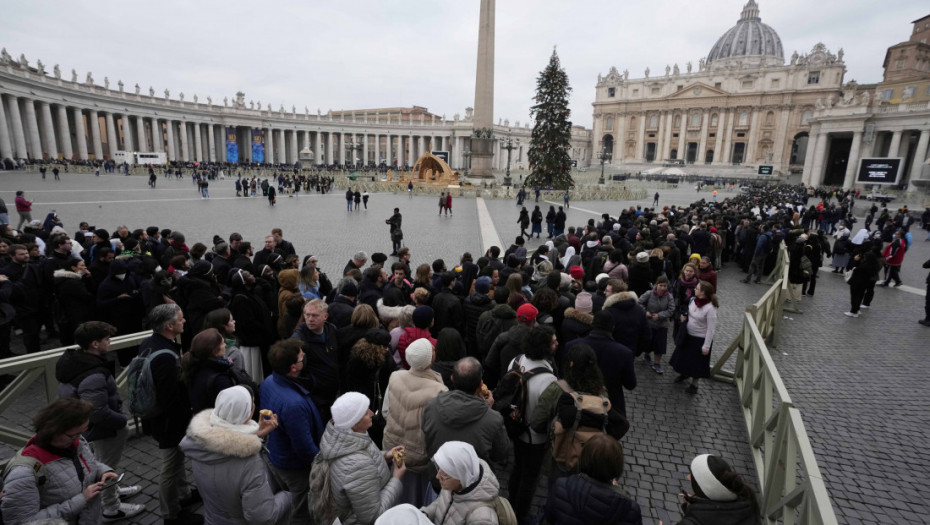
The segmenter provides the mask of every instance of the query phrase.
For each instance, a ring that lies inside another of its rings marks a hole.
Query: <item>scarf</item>
[[[694,302],[697,307],[700,308],[707,304],[711,302],[710,298],[699,298],[695,297]]]
[[[690,300],[693,294],[694,289],[698,283],[698,279],[696,276],[690,280],[686,280],[682,275],[679,279],[679,283],[684,287],[684,297],[686,301]]]
[[[659,297],[663,297],[667,295],[668,293],[667,287],[665,291],[666,292],[660,293],[658,292],[658,288],[656,287],[654,287],[653,292],[654,296]]]

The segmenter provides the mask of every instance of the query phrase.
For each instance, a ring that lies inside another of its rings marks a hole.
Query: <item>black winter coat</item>
[[[740,499],[729,502],[722,502],[709,500],[702,498],[692,497],[692,501],[685,509],[683,518],[678,525],[756,525],[760,523],[759,518],[754,515],[751,502],[745,499]]]
[[[544,519],[543,523],[563,525],[642,525],[641,511],[638,504],[618,488],[595,480],[584,474],[578,474],[557,479],[553,485],[543,511]]]
[[[243,377],[238,376],[231,363],[227,360],[221,360],[210,358],[196,365],[194,370],[189,372],[188,389],[194,415],[205,409],[214,407],[217,395],[223,390],[237,385],[244,384],[252,388],[251,382],[247,376]]]
[[[213,310],[225,307],[225,303],[221,298],[220,287],[213,279],[187,274],[178,281],[178,302],[182,306],[187,323],[185,333],[190,333],[192,337],[202,330],[206,315]]]
[[[96,297],[91,290],[93,282],[89,274],[85,275],[67,270],[56,270],[54,274],[54,279],[56,294],[60,308],[60,317],[61,331],[70,330],[72,334],[74,329],[80,324],[89,320],[94,319],[96,311],[95,305]]]
[[[184,436],[192,416],[191,404],[188,390],[181,378],[179,361],[177,355],[174,357],[164,354],[151,361],[151,369],[156,392],[156,398],[161,411],[158,415],[142,420],[144,432],[156,440],[160,449],[176,448]],[[159,334],[155,334],[140,343],[140,355],[147,355],[163,349],[171,349],[179,355],[180,349],[176,343]]]
[[[479,355],[477,332],[478,321],[483,313],[491,310],[495,305],[494,301],[486,294],[475,292],[466,298],[463,305],[464,315],[464,338],[468,355],[475,356]]]
[[[268,348],[277,338],[277,333],[271,317],[271,310],[265,302],[252,292],[244,289],[238,289],[232,298],[228,307],[236,322],[236,333],[240,346]]]
[[[613,337],[615,341],[628,348],[638,355],[651,344],[651,332],[649,328],[644,309],[639,305],[635,299],[626,292],[622,292],[611,296],[605,302],[605,310],[610,313],[614,321]]]
[[[356,305],[356,302],[340,294],[338,294],[328,308],[328,321],[333,324],[338,328],[344,327],[350,324],[350,319]]]
[[[100,439],[114,437],[127,423],[127,417],[121,410],[122,402],[119,396],[113,372],[115,364],[102,356],[95,355],[78,349],[68,349],[62,354],[56,365],[55,377],[59,383],[58,392],[60,398],[79,398],[92,404],[94,409],[90,416],[88,431],[84,433],[85,439],[90,442]]]
[[[432,307],[435,312],[434,323],[431,330],[435,338],[443,328],[450,327],[454,328],[464,337],[465,327],[464,312],[461,299],[457,296],[453,294],[449,288],[444,288],[439,290],[432,300]]]

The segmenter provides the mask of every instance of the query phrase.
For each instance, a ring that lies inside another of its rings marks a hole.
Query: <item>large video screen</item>
[[[865,184],[892,185],[897,184],[903,159],[899,157],[894,158],[865,158],[861,159],[856,180],[857,184]]]

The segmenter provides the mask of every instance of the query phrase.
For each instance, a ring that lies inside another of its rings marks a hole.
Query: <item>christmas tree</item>
[[[537,81],[536,103],[531,109],[530,114],[535,120],[528,157],[531,172],[526,182],[529,186],[548,187],[566,189],[572,184],[570,151],[571,125],[569,120],[568,97],[571,88],[568,84],[568,78],[561,66],[557,55],[554,50],[548,65],[540,74]]]

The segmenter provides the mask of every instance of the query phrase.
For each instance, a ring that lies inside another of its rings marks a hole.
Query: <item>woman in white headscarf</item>
[[[205,524],[211,525],[278,524],[287,522],[293,497],[290,492],[275,489],[261,455],[262,439],[278,426],[277,415],[261,416],[260,424],[253,421],[254,402],[251,392],[243,386],[234,386],[221,391],[217,396],[214,408],[204,410],[194,416],[180,445],[185,455],[191,460],[194,477],[204,503]]]
[[[432,458],[438,470],[436,476],[442,488],[439,497],[431,504],[420,509],[433,523],[447,525],[496,525],[500,522],[494,506],[500,490],[498,480],[486,462],[478,457],[472,445],[459,441],[449,441],[442,445]]]
[[[565,256],[561,260],[562,266],[566,269],[570,267],[569,265],[572,258],[575,254],[575,248],[571,246],[566,248]]]

